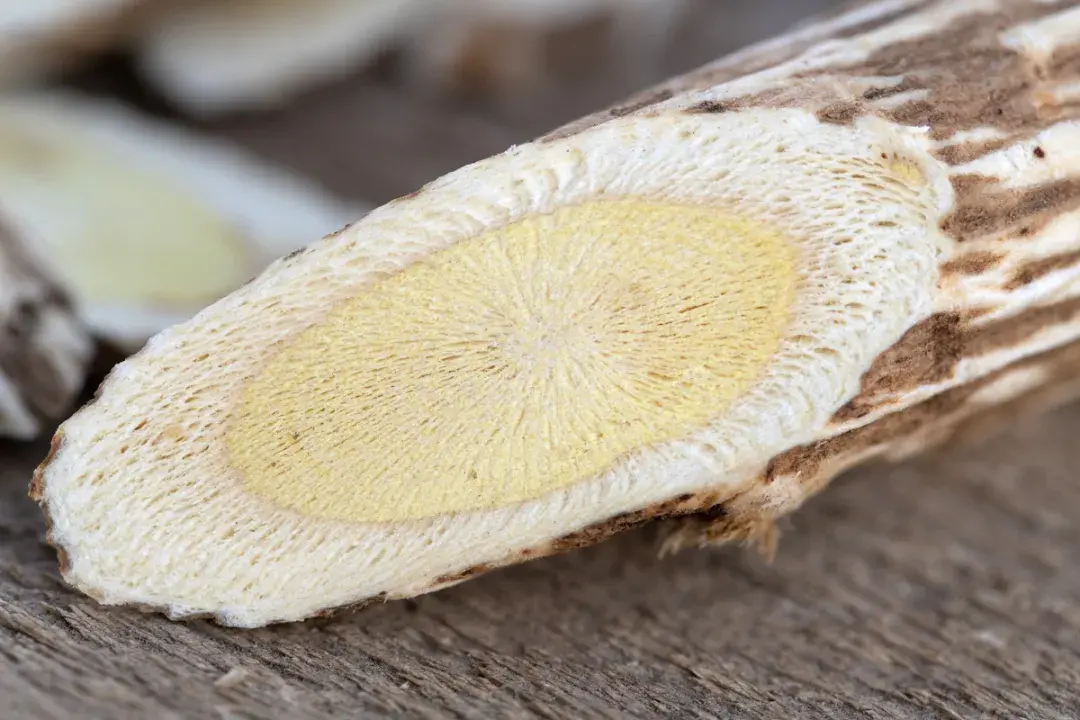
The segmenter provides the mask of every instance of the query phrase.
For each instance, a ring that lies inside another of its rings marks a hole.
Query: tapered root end
[[[52,536],[70,555],[69,581],[111,602],[151,604],[178,616],[208,612],[227,624],[249,626],[299,618],[373,597],[405,597],[458,582],[474,568],[487,569],[592,541],[649,517],[700,511],[755,483],[772,456],[813,438],[853,394],[869,362],[930,311],[941,242],[936,226],[949,192],[913,135],[882,124],[829,126],[800,111],[757,111],[711,116],[671,113],[624,118],[558,141],[528,145],[454,173],[300,255],[281,261],[248,287],[152,341],[145,351],[116,370],[97,403],[65,424],[65,445],[42,474],[42,492],[55,522]]]

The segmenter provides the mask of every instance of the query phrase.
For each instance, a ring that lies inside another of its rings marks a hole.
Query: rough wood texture
[[[562,717],[903,718],[1072,718],[1079,702],[1080,580],[1073,558],[1080,543],[1080,487],[1075,476],[1080,408],[1075,407],[1015,426],[993,442],[898,467],[860,470],[794,515],[773,566],[734,550],[684,553],[659,561],[659,534],[649,527],[587,550],[511,569],[415,602],[387,604],[325,623],[233,632],[202,622],[180,624],[126,610],[106,609],[64,587],[25,486],[43,447],[0,446],[0,713],[5,719],[215,717],[229,718],[430,717]]]
[[[51,427],[51,422],[69,410],[83,382],[92,351],[92,344],[62,292],[33,262],[23,242],[7,227],[0,223],[0,437],[32,438]]]

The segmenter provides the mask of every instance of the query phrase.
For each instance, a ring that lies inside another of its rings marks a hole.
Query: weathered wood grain
[[[0,445],[0,715],[9,720],[60,718],[316,718],[376,716],[445,718],[546,717],[912,718],[1072,718],[1080,699],[1080,577],[1073,562],[1080,543],[1080,483],[1075,482],[1080,408],[1074,407],[1013,426],[990,442],[895,467],[859,470],[793,516],[773,566],[736,550],[688,552],[659,561],[657,527],[636,531],[593,548],[507,570],[414,602],[386,604],[327,622],[236,632],[201,622],[178,624],[132,611],[104,608],[63,586],[37,512],[23,494],[42,447]]]

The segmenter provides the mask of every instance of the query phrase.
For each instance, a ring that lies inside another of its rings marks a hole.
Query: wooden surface
[[[380,716],[450,718],[536,717],[929,718],[1075,718],[1080,704],[1080,487],[1079,406],[1019,426],[980,448],[957,449],[908,465],[863,470],[843,479],[793,517],[772,566],[736,548],[656,558],[657,528],[627,534],[594,548],[509,569],[417,601],[388,604],[324,623],[272,628],[253,632],[225,630],[205,623],[179,624],[129,611],[103,608],[62,586],[37,508],[25,498],[26,483],[43,446],[0,448],[0,718],[224,717],[311,718]]]
[[[502,571],[416,602],[389,604],[327,622],[244,632],[103,608],[62,586],[38,510],[25,496],[32,468],[46,453],[43,445],[0,444],[0,720],[59,718],[268,718],[389,717],[1076,718],[1080,712],[1080,483],[1080,405],[1021,423],[980,447],[956,448],[896,468],[865,468],[839,481],[788,522],[774,565],[736,548],[657,558],[659,527],[630,533],[594,548]],[[618,98],[632,88],[606,79],[602,69],[573,78],[558,104],[537,101],[491,110],[402,92],[386,74],[313,93],[288,111],[219,121],[210,130],[320,179],[341,194],[380,201],[408,192],[442,172],[520,141]],[[782,0],[714,5],[689,22],[660,75],[677,72],[784,26],[794,11]],[[149,108],[168,110],[134,86],[121,67],[76,81],[103,92],[121,91]],[[803,13],[829,4],[800,2]]]

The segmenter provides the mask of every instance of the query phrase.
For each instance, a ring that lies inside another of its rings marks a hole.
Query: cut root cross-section
[[[1073,65],[1031,60],[1077,49],[1073,4],[1002,2],[888,3],[867,6],[679,78],[617,108],[458,171],[275,264],[258,278],[188,321],[163,332],[111,374],[95,402],[64,423],[32,489],[51,519],[50,540],[63,551],[66,580],[107,604],[131,604],[248,627],[309,617],[340,607],[434,591],[493,568],[581,545],[656,516],[683,518],[670,546],[767,537],[772,523],[852,464],[877,456],[900,457],[963,430],[988,409],[1044,407],[1080,390],[1080,168],[1063,149],[1080,143],[1075,107],[1030,109],[1051,96],[1037,88],[1076,81]],[[974,99],[949,91],[964,73],[1001,86]],[[896,57],[924,59],[909,75]],[[980,105],[988,96],[1002,99],[1000,114]]]

